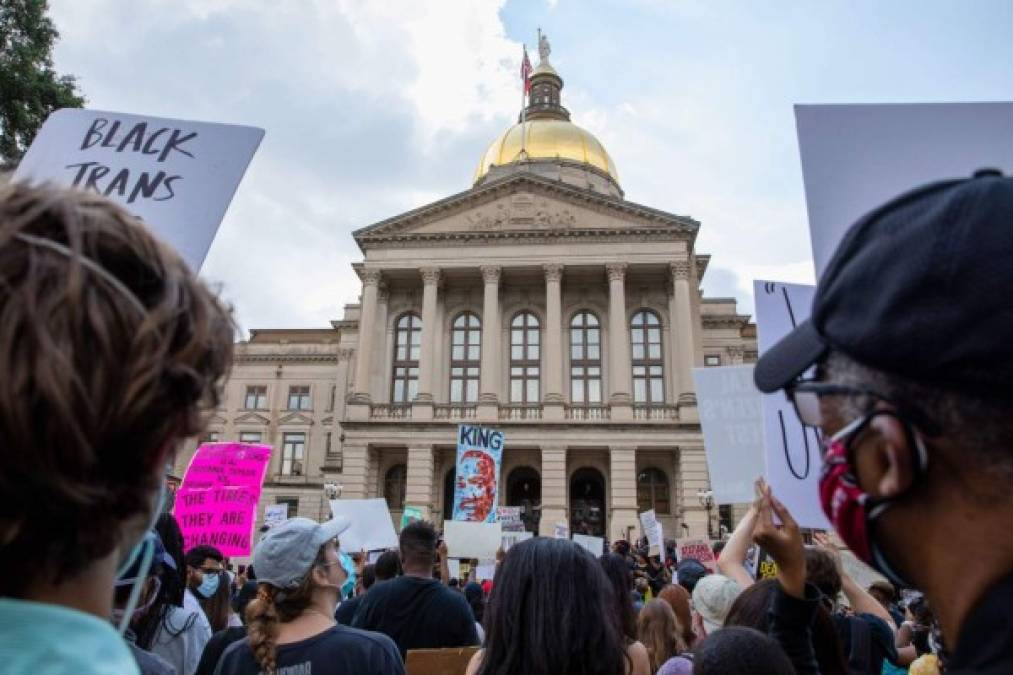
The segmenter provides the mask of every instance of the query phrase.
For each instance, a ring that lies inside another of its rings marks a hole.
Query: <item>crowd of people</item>
[[[12,184],[0,188],[0,519],[0,668],[6,673],[119,673],[255,675],[404,673],[407,654],[424,648],[475,647],[468,675],[862,673],[1013,673],[1013,539],[1003,536],[1012,517],[1013,433],[1007,400],[1013,390],[1013,265],[1013,180],[985,171],[970,179],[934,184],[895,199],[859,221],[845,237],[817,288],[811,319],[763,355],[754,374],[760,391],[785,391],[803,423],[819,428],[826,450],[819,492],[825,512],[846,547],[887,579],[864,589],[842,569],[840,545],[820,534],[809,547],[791,514],[766,485],[721,550],[717,568],[648,551],[638,542],[617,541],[599,558],[567,539],[532,537],[498,556],[493,580],[451,580],[446,550],[432,524],[419,520],[401,529],[398,551],[385,551],[373,564],[340,546],[349,521],[292,518],[262,534],[254,548],[253,565],[237,572],[213,546],[185,550],[176,519],[163,510],[166,469],[181,443],[201,432],[203,411],[214,408],[231,359],[234,325],[230,311],[174,253],[119,207],[96,195]],[[775,562],[776,577],[757,580],[745,563],[754,545]]]

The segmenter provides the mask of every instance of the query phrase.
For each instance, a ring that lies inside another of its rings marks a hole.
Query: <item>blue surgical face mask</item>
[[[221,575],[213,573],[204,573],[202,583],[197,587],[196,591],[202,598],[207,599],[212,597],[218,590]]]
[[[355,564],[351,557],[343,551],[339,551],[338,556],[342,567],[345,571],[347,575],[345,582],[341,585],[341,599],[347,598],[354,592],[356,585],[356,571]]]
[[[132,586],[128,600],[118,624],[117,628],[120,635],[125,635],[137,604],[142,587],[150,569],[155,550],[155,536],[153,529],[158,517],[162,510],[165,501],[166,483],[163,475],[159,482],[159,488],[152,504],[152,510],[147,528],[142,539],[133,546],[117,568],[117,579],[127,572],[140,555],[141,562]]]

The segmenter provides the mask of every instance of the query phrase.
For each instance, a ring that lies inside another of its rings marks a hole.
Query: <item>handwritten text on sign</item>
[[[45,122],[15,173],[15,179],[33,182],[51,181],[109,197],[137,216],[177,250],[192,268],[199,270],[234,193],[265,132],[253,127],[179,120],[93,110],[65,109],[54,112]]]
[[[213,545],[228,556],[249,555],[252,549],[252,539],[256,510],[271,450],[270,446],[235,443],[202,444],[194,455],[176,495],[174,512],[183,534],[185,550],[203,544]]]
[[[766,479],[776,496],[789,510],[800,526],[821,529],[831,529],[819,503],[818,489],[821,461],[820,440],[818,432],[801,424],[792,405],[782,391],[763,395],[764,437]],[[813,286],[756,280],[754,287],[757,315],[758,345],[761,355],[797,326],[809,318],[814,290]]]

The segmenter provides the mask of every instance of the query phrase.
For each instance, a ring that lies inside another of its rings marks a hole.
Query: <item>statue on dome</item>
[[[540,27],[538,30],[538,50],[540,62],[548,63],[548,58],[551,52],[551,47],[546,35],[541,32]]]

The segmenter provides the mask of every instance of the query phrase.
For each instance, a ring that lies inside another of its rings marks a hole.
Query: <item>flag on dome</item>
[[[528,94],[530,90],[530,76],[533,69],[526,50],[526,46],[523,47],[524,51],[520,74],[524,85],[524,93]]]

